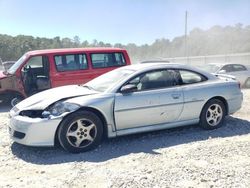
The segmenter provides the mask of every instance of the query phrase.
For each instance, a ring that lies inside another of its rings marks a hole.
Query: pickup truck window
[[[114,67],[126,65],[125,59],[122,53],[92,53],[91,55],[91,59],[93,68],[97,68]]]

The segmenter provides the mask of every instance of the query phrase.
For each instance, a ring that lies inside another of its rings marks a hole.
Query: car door
[[[116,126],[117,130],[121,130],[126,129],[151,125],[154,125],[176,121],[177,121],[181,113],[183,106],[183,93],[181,88],[177,86],[178,84],[178,80],[176,80],[169,70],[158,70],[145,73],[136,77],[126,84],[136,84],[136,91],[127,93],[117,93],[115,98],[114,113]]]
[[[51,86],[49,74],[50,70],[49,65],[49,61],[47,56],[45,55],[39,55],[37,56],[33,56],[22,66],[21,71],[21,76],[26,95],[29,96],[41,91],[47,89],[51,88]]]

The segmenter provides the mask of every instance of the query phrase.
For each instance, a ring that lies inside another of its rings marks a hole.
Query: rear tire
[[[76,153],[83,152],[96,148],[101,142],[103,134],[103,124],[99,117],[93,113],[88,111],[80,111],[73,113],[66,117],[62,122],[58,130],[58,139],[61,146],[67,151],[72,153]]]
[[[223,102],[217,99],[211,99],[205,104],[202,110],[200,117],[200,126],[205,129],[212,130],[210,129],[215,129],[222,126],[226,114],[226,110],[225,106]]]

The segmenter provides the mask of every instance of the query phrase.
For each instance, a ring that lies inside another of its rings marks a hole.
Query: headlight
[[[62,114],[66,112],[71,112],[76,110],[80,108],[80,106],[76,104],[72,103],[64,102],[59,102],[61,101],[57,102],[46,111],[43,112],[43,116],[46,117],[48,117],[50,115],[56,116],[60,116]]]

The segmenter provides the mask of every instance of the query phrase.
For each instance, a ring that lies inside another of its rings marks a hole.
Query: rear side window
[[[189,84],[198,83],[204,81],[205,81],[208,79],[202,75],[199,74],[194,72],[183,70],[181,70],[179,71],[182,81],[183,84]]]
[[[88,67],[87,59],[85,54],[71,54],[67,55],[58,55],[54,56],[55,63],[57,71],[62,72],[66,71],[81,70],[87,69]]]
[[[115,53],[92,53],[91,55],[91,59],[93,68],[97,68],[114,67],[126,65],[125,59],[122,53],[117,52]]]
[[[247,70],[245,66],[241,65],[239,65],[235,64],[234,66],[233,64],[233,71],[243,71]]]

